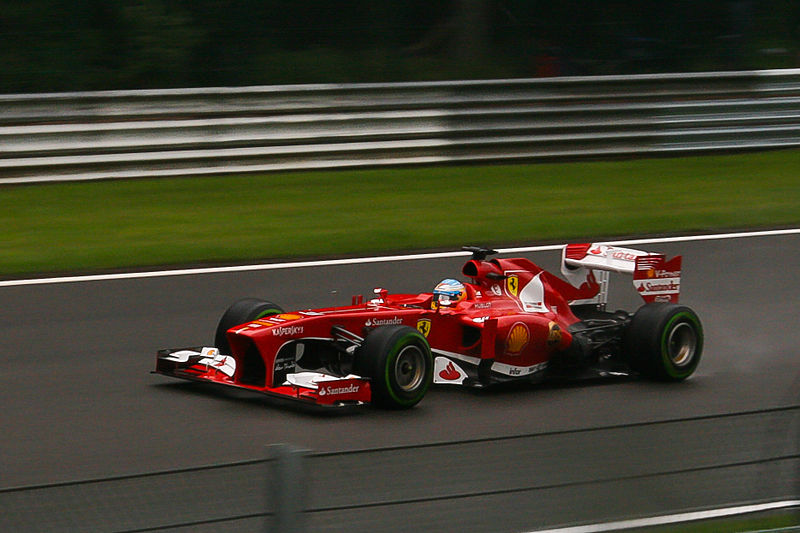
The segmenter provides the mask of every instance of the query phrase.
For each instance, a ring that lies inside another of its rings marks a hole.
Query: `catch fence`
[[[467,532],[532,531],[566,525],[593,523],[770,501],[797,501],[800,484],[800,405],[742,413],[455,442],[338,452],[288,452],[284,446],[270,446],[266,459],[93,480],[0,490],[0,531],[102,531],[126,533],[151,531],[324,532],[462,531]]]
[[[378,84],[311,85],[117,91],[16,95],[0,95],[0,183],[196,175],[406,165],[529,161],[702,153],[795,147],[800,145],[800,69],[782,70]]]

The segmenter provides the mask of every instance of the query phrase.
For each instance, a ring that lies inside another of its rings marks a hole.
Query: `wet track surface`
[[[434,388],[417,408],[400,413],[367,408],[335,415],[307,413],[255,395],[183,382],[151,374],[156,349],[211,343],[219,314],[235,299],[246,296],[265,297],[289,309],[348,304],[352,294],[368,294],[377,285],[395,292],[429,291],[439,280],[459,273],[463,258],[159,278],[0,288],[0,357],[4,369],[0,377],[0,398],[3,408],[0,442],[0,488],[97,478],[261,458],[269,444],[288,443],[315,451],[340,451],[528,435],[749,412],[800,404],[800,310],[799,285],[800,235],[786,235],[637,246],[683,256],[682,303],[694,308],[704,323],[706,342],[704,357],[695,375],[684,383],[671,385],[635,380],[563,386],[519,386],[493,391]],[[796,456],[798,436],[797,410],[773,420],[769,414],[669,424],[664,431],[646,434],[662,442],[656,454],[640,434],[571,434],[569,442],[546,447],[553,460],[594,469],[600,460],[613,471],[616,449],[629,463],[644,464],[676,457],[675,469],[680,470],[683,458],[693,465],[730,454],[743,443],[755,450],[783,447],[782,454]],[[756,464],[746,477],[714,477],[707,502],[695,502],[699,506],[786,497],[798,464],[796,459],[759,471]],[[633,310],[641,304],[627,277],[613,276],[610,306]],[[557,271],[559,254],[552,251],[524,255],[546,268]],[[480,462],[482,453],[478,448],[467,456],[440,456],[441,465]],[[654,509],[639,506],[643,513],[692,507],[692,502],[666,500]],[[568,508],[573,494],[550,495],[547,506]],[[778,474],[789,477],[773,495],[767,481]],[[694,472],[694,486],[711,477]],[[579,521],[583,512],[564,515]],[[614,494],[614,487],[602,487],[602,492]],[[374,470],[364,476],[384,477]],[[535,527],[522,521],[516,528]]]

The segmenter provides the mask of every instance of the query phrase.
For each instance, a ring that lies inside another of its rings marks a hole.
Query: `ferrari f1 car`
[[[488,258],[496,251],[475,247],[464,247],[472,256],[461,269],[468,282],[446,279],[431,292],[416,294],[392,294],[381,288],[374,290],[374,297],[353,296],[350,306],[286,312],[273,302],[249,298],[236,302],[223,314],[216,331],[214,346],[162,350],[157,353],[156,373],[241,388],[321,406],[340,406],[371,403],[390,408],[410,408],[421,400],[432,383],[484,387],[514,380],[539,381],[548,378],[570,379],[591,376],[640,375],[657,380],[680,381],[691,375],[699,363],[703,346],[703,329],[695,311],[677,304],[680,289],[681,256],[666,260],[665,255],[601,244],[570,244],[563,247],[560,278],[524,258]],[[632,276],[634,286],[645,302],[635,313],[606,311],[610,271]]]

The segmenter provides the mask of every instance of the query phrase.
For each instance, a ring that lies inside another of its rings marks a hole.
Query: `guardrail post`
[[[267,530],[277,533],[304,533],[306,529],[305,518],[306,497],[307,496],[304,459],[307,451],[284,444],[276,444],[268,447],[268,464],[272,465],[269,470],[268,495],[274,507],[273,519],[269,528],[269,520]]]

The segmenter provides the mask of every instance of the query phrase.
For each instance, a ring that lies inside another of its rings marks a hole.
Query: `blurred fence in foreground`
[[[722,507],[753,502],[797,502],[800,488],[800,405],[744,413],[457,442],[343,452],[299,453],[287,463],[285,449],[273,446],[265,459],[212,466],[51,485],[0,489],[0,531],[78,531],[143,532],[147,531],[240,532],[282,531],[347,532],[439,531],[488,532],[534,531],[565,524],[584,524]],[[292,509],[306,509],[299,520],[291,520]]]
[[[800,146],[800,69],[785,70],[377,84],[276,86],[9,95],[0,95],[0,183],[138,177],[170,176],[369,166],[591,158],[776,148]]]

